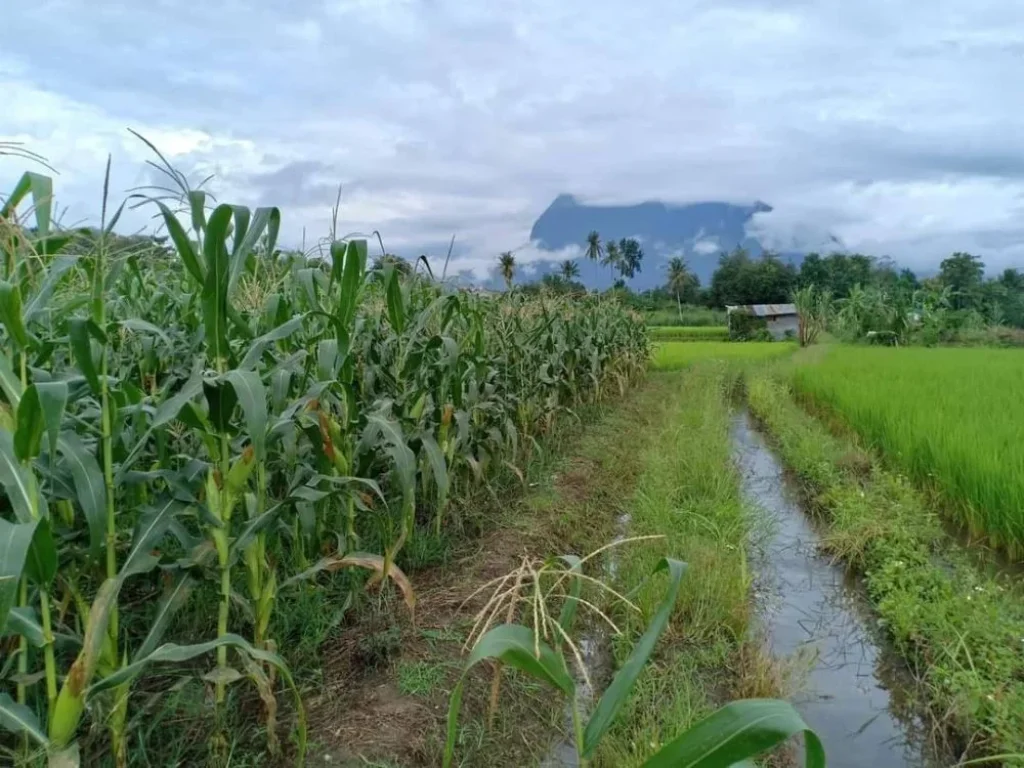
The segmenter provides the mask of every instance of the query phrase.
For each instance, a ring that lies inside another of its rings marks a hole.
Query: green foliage
[[[724,307],[728,305],[739,305],[789,302],[797,283],[797,271],[774,254],[767,252],[759,258],[753,260],[744,249],[738,248],[731,253],[721,255],[718,267],[713,275],[708,294],[708,305],[715,307]]]
[[[726,311],[691,305],[676,306],[673,296],[653,291],[628,298],[626,303],[644,314],[645,321],[648,326],[721,327],[727,326],[727,316]]]
[[[520,463],[526,449],[562,413],[629,387],[646,369],[649,345],[641,321],[612,300],[487,295],[449,289],[386,255],[370,271],[365,241],[334,241],[317,260],[275,249],[281,215],[274,209],[215,206],[158,155],[156,166],[178,188],[158,202],[147,200],[170,239],[120,238],[113,233],[120,209],[85,235],[55,230],[48,210],[49,182],[29,175],[7,200],[0,225],[0,287],[0,553],[0,627],[5,655],[0,667],[0,728],[27,733],[56,749],[83,749],[82,762],[93,763],[104,731],[114,763],[126,764],[130,730],[139,723],[131,685],[154,664],[163,672],[153,697],[200,668],[214,692],[215,716],[202,718],[214,751],[227,748],[226,725],[252,710],[227,706],[239,681],[251,682],[266,706],[264,725],[270,752],[278,751],[275,690],[293,689],[291,673],[274,650],[295,618],[276,619],[279,595],[314,589],[317,575],[341,569],[366,569],[398,586],[411,608],[416,597],[400,566],[423,554],[421,542],[449,535],[449,506],[488,485],[503,466]],[[301,762],[305,739],[301,702],[294,702],[295,758]],[[18,204],[35,196],[36,230],[20,226]],[[28,759],[21,740],[3,739],[4,761]],[[341,598],[324,620],[327,631],[336,626],[349,602]]]
[[[921,281],[908,269],[897,270],[892,261],[859,254],[834,253],[824,257],[814,253],[805,256],[799,272],[799,286],[827,292],[837,300],[830,330],[849,340],[863,340],[869,334],[881,334],[898,342],[931,344],[957,342],[965,338],[977,340],[985,326],[1024,327],[1024,284],[1017,269],[1007,269],[997,278],[984,280],[984,264],[977,256],[959,252],[943,260],[937,277]]]
[[[1019,350],[950,349],[897,349],[834,347],[822,359],[794,367],[793,382],[797,392],[833,410],[874,445],[879,447],[915,479],[938,487],[957,504],[963,522],[974,534],[988,536],[993,543],[1019,555],[1024,547],[1024,485],[1021,481],[1024,447],[1019,438],[1019,424],[1024,415],[1019,394],[1024,386],[1024,358]]]
[[[831,294],[825,289],[819,289],[814,284],[801,287],[794,294],[794,304],[799,316],[799,323],[797,337],[800,346],[808,346],[815,343],[818,337],[827,326],[831,311]]]
[[[747,311],[737,310],[729,314],[728,332],[730,340],[737,341],[771,341],[772,337],[769,331],[766,318]]]

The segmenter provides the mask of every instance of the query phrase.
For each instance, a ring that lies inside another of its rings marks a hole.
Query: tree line
[[[879,317],[909,314],[915,317],[940,315],[945,328],[961,328],[1001,325],[1024,328],[1024,271],[1009,267],[995,277],[985,277],[985,263],[976,255],[958,251],[940,262],[938,274],[923,279],[910,269],[898,267],[892,260],[858,253],[808,253],[798,268],[771,251],[755,257],[742,247],[721,254],[708,286],[704,286],[683,257],[673,257],[667,262],[663,286],[636,294],[629,291],[627,281],[640,272],[645,252],[635,238],[603,241],[597,231],[590,232],[583,245],[583,259],[608,267],[614,289],[640,308],[653,310],[699,306],[718,309],[733,305],[793,302],[798,291],[810,289],[827,298],[835,314],[844,316],[852,325],[872,330],[885,325]],[[579,282],[579,264],[574,260],[565,260],[557,272],[546,275],[527,290],[549,289],[558,292],[583,292],[587,289]],[[510,289],[518,269],[514,253],[508,250],[499,256],[499,272]]]

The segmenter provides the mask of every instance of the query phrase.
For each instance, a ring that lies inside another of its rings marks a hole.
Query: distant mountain
[[[655,201],[623,206],[587,205],[568,194],[560,194],[534,223],[530,236],[542,249],[556,251],[572,245],[584,246],[589,231],[598,230],[603,241],[632,237],[639,239],[645,252],[641,273],[629,283],[633,288],[640,290],[661,285],[665,280],[665,264],[670,257],[680,254],[686,258],[690,267],[700,278],[703,285],[707,285],[717,264],[719,253],[743,246],[754,256],[764,252],[761,243],[747,233],[747,225],[755,214],[772,212],[771,206],[759,201],[747,206],[718,202],[704,202],[682,205],[671,205]],[[581,260],[581,278],[590,287],[604,287],[612,281],[608,269]],[[800,255],[786,254],[788,260],[800,262]]]

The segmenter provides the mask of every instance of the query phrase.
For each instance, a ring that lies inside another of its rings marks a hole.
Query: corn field
[[[0,712],[0,764],[97,764],[89,749],[102,743],[103,761],[130,764],[139,679],[154,668],[203,678],[210,689],[211,719],[223,724],[229,688],[252,684],[261,699],[270,752],[281,753],[280,732],[286,730],[301,763],[306,739],[302,700],[274,639],[276,604],[326,571],[369,568],[375,581],[395,583],[410,603],[415,596],[401,569],[404,548],[417,538],[446,529],[452,504],[523,460],[559,414],[624,389],[645,370],[649,348],[641,321],[609,301],[495,296],[456,290],[431,279],[428,264],[409,272],[389,263],[370,269],[365,240],[328,238],[316,255],[279,252],[280,211],[218,204],[165,165],[174,195],[129,198],[119,209],[106,206],[98,229],[70,231],[54,224],[51,179],[27,172],[0,209]],[[145,206],[159,223],[165,239],[119,237],[114,230],[125,206]],[[192,613],[208,620],[183,642],[176,618],[198,599],[210,602]],[[281,692],[287,692],[287,725],[275,721]]]

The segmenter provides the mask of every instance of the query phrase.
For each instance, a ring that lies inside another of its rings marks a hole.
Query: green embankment
[[[663,535],[664,539],[626,544],[616,550],[615,583],[626,590],[643,581],[661,557],[667,555],[686,560],[689,566],[671,625],[623,712],[602,746],[597,765],[622,767],[638,765],[661,745],[727,698],[778,695],[756,643],[745,642],[750,612],[750,575],[745,561],[750,521],[741,499],[737,474],[731,459],[729,388],[734,377],[726,363],[707,362],[682,372],[652,375],[669,400],[664,416],[643,451],[640,462],[643,467],[632,496],[622,501],[626,536]],[[615,615],[625,633],[613,648],[616,663],[621,665],[661,599],[664,587],[654,583],[636,596],[641,614]]]
[[[653,326],[648,328],[648,337],[653,341],[723,341],[728,340],[729,333],[727,327],[721,326]]]
[[[786,342],[771,343],[761,342],[677,342],[669,341],[656,344],[654,353],[653,366],[656,370],[672,371],[682,369],[697,361],[717,359],[718,360],[755,362],[780,357],[792,353],[797,345]]]
[[[945,533],[940,520],[908,480],[883,468],[849,438],[833,436],[821,423],[798,406],[785,385],[763,372],[748,379],[749,407],[769,431],[786,464],[794,471],[817,509],[828,519],[827,547],[864,574],[869,597],[898,652],[908,660],[937,733],[951,739],[954,751],[967,750],[970,755],[1012,755],[1002,760],[1005,765],[1024,766],[1024,690],[1024,591],[1017,580],[990,574]]]

